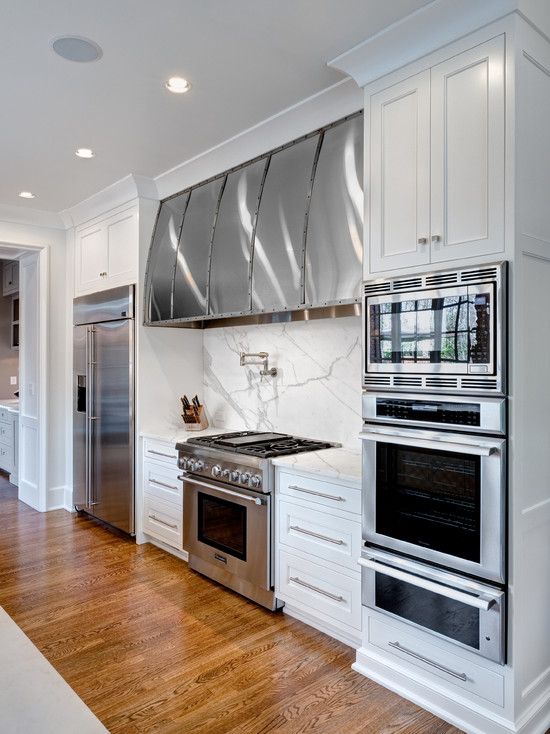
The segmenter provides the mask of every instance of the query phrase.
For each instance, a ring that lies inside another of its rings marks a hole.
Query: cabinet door
[[[430,72],[425,71],[376,94],[371,98],[370,173],[370,272],[376,272],[429,263],[429,222],[430,128]]]
[[[8,262],[3,266],[2,279],[2,292],[4,296],[10,295],[16,293],[19,289],[19,266],[17,262]]]
[[[105,226],[101,223],[77,232],[75,257],[76,271],[76,293],[99,289],[103,286],[106,276],[102,274],[107,272],[108,258],[108,246]]]
[[[106,222],[108,249],[108,261],[107,268],[109,287],[125,283],[130,283],[136,280],[138,240],[137,211],[133,208],[109,218]]]
[[[504,37],[498,37],[431,68],[431,75],[431,220],[432,262],[502,252],[504,247]]]

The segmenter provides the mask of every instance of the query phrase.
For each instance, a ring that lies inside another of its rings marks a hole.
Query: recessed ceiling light
[[[32,192],[28,191],[20,191],[18,195],[19,197],[27,199],[31,199],[35,198],[35,196]]]
[[[94,153],[91,149],[85,148],[80,148],[75,151],[76,156],[87,159],[92,158],[93,158],[95,154]]]
[[[95,42],[85,38],[77,36],[64,36],[56,39],[52,42],[52,48],[58,55],[67,60],[77,62],[91,62],[100,59],[103,53],[101,47]]]
[[[165,86],[170,92],[180,94],[187,92],[190,89],[191,85],[185,78],[179,77],[172,77],[165,82]]]

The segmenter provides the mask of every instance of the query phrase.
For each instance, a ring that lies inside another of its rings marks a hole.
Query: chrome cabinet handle
[[[160,519],[154,514],[149,514],[149,518],[158,522],[172,529],[177,529],[178,525],[169,523]]]
[[[178,457],[171,454],[168,454],[164,452],[152,449],[148,449],[148,453],[162,456],[167,458],[176,459]]]
[[[308,589],[312,590],[338,602],[343,602],[345,601],[344,597],[340,595],[336,595],[332,593],[315,586],[304,581],[298,577],[290,577],[289,580],[295,583]]]
[[[478,440],[471,443],[467,442],[466,438],[461,436],[459,441],[446,435],[440,438],[433,436],[426,438],[416,436],[413,429],[401,429],[397,431],[369,426],[367,430],[363,430],[359,435],[359,439],[377,441],[394,444],[427,448],[481,456],[490,456],[498,452],[504,442],[498,439],[493,442]]]
[[[342,539],[334,539],[328,536],[311,531],[300,527],[301,526],[294,525],[290,526],[290,530],[293,530],[300,533],[320,539],[337,545],[344,545],[345,543]]]
[[[456,672],[438,663],[403,646],[397,641],[393,642],[389,641],[388,645],[393,648],[398,650],[403,653],[423,662],[453,677],[461,680],[467,682],[468,678],[466,674]]]
[[[431,240],[433,243],[437,243],[441,241],[441,236],[439,235],[432,235]]]
[[[297,485],[288,485],[288,489],[294,490],[300,492],[336,501],[343,502],[345,501],[345,498],[341,496],[337,496],[323,493],[316,491],[306,489],[301,487]]]
[[[420,237],[419,239],[418,237],[417,243],[420,245],[426,245],[427,243],[427,238],[425,237]]]
[[[149,481],[152,485],[153,484],[166,488],[173,490],[177,490],[178,488],[177,486],[166,483],[159,480],[154,479],[150,478]]]

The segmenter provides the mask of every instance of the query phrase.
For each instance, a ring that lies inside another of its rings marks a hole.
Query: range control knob
[[[222,478],[228,479],[230,475],[230,471],[226,468],[224,468],[221,473]]]
[[[240,478],[240,472],[237,470],[233,470],[230,475],[231,481],[236,482],[238,482]]]
[[[186,469],[187,467],[188,458],[184,456],[180,456],[178,460],[178,467],[181,469]]]
[[[251,475],[247,472],[243,473],[241,473],[240,478],[240,482],[247,485],[249,483],[250,477]]]
[[[202,471],[204,468],[204,462],[201,460],[197,460],[194,462],[192,462],[192,470],[196,472],[198,471]]]
[[[214,465],[212,468],[211,472],[214,477],[218,477],[221,475],[222,471],[220,465]]]
[[[261,485],[261,478],[259,475],[255,475],[251,477],[250,482],[250,486],[254,488],[259,488]]]

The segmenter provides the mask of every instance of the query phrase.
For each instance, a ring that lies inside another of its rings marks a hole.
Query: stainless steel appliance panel
[[[73,300],[73,325],[91,324],[106,321],[134,318],[134,285],[116,287],[115,288],[79,297]]]
[[[267,159],[262,159],[228,175],[220,205],[212,246],[209,299],[209,313],[220,315],[249,312],[251,307],[249,283],[251,246],[259,200],[259,196]]]
[[[133,324],[127,320],[97,324],[92,327],[91,354],[92,367],[91,372],[93,388],[90,401],[90,426],[92,453],[92,485],[89,512],[98,518],[128,533],[134,533],[134,423],[133,419],[134,385],[133,375],[134,367]]]
[[[145,291],[147,296],[146,313],[151,321],[169,320],[172,316],[173,283],[175,277],[176,259],[183,218],[189,197],[189,191],[162,202],[158,216],[148,261]]]
[[[361,114],[326,130],[316,168],[307,225],[305,272],[305,304],[332,303],[359,297],[362,277],[363,231],[363,115]]]
[[[88,425],[89,379],[89,356],[88,352],[90,338],[89,331],[91,327],[84,325],[74,327],[73,344],[73,464],[73,501],[76,506],[84,506],[88,504],[89,480],[88,482],[89,462]]]
[[[208,283],[210,262],[211,244],[218,210],[220,194],[225,178],[221,177],[195,188],[191,192],[182,227],[175,274],[173,304],[173,319],[207,315]]]
[[[364,424],[362,438],[364,499],[363,506],[363,537],[365,541],[453,569],[497,582],[505,581],[505,551],[506,443],[504,439],[474,435]]]
[[[275,153],[271,156],[260,204],[255,238],[252,280],[252,303],[254,311],[297,308],[303,301],[302,287],[303,279],[304,235],[306,204],[311,190],[314,159],[320,136],[313,136]]]
[[[363,550],[359,561],[362,571],[362,604],[477,654],[501,664],[505,662],[505,593],[500,589],[408,559],[368,547]]]

